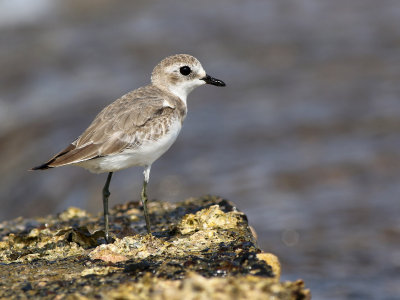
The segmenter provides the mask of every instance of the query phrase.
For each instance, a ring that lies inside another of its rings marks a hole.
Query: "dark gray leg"
[[[144,172],[144,179],[143,186],[141,194],[141,199],[144,211],[144,213],[146,224],[148,234],[151,234],[151,230],[149,216],[147,208],[147,201],[148,199],[146,191],[147,187],[147,184],[149,180],[150,170],[151,166],[146,166]]]
[[[103,203],[104,213],[105,233],[105,239],[107,244],[109,241],[109,218],[108,203],[108,199],[110,195],[109,188],[110,183],[113,173],[114,172],[109,172],[106,182],[103,188]]]

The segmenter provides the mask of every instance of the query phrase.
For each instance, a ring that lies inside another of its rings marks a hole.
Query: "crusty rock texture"
[[[244,214],[236,209],[233,203],[217,197],[208,196],[200,198],[192,198],[180,203],[153,201],[149,203],[153,235],[147,235],[140,205],[136,202],[115,206],[111,212],[111,230],[114,242],[105,245],[101,216],[95,217],[77,208],[70,208],[56,216],[28,220],[21,218],[0,223],[0,298],[91,299],[242,299],[310,299],[310,293],[301,281],[283,283],[279,281],[280,267],[277,257],[269,253],[264,253],[257,247],[255,238]]]

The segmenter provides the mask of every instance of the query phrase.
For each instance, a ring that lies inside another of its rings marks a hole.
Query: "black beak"
[[[226,86],[226,84],[221,80],[214,78],[209,75],[206,75],[206,77],[200,79],[203,80],[208,84],[209,84],[217,86]]]

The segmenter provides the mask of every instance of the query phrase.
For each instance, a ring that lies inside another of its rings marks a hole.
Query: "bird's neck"
[[[178,106],[179,106],[179,110],[182,110],[183,114],[183,117],[185,117],[187,112],[187,97],[188,93],[183,92],[178,89],[174,90],[175,89],[168,88],[164,86],[159,86],[155,85],[157,88],[171,95],[175,99],[177,99],[174,101],[179,101]]]
[[[186,108],[187,106],[187,97],[189,93],[194,89],[182,86],[168,86],[170,87],[162,86],[158,86],[158,88],[170,93],[178,98],[183,103]]]
[[[194,88],[194,87],[185,86],[179,85],[181,86],[169,86],[168,89],[171,93],[178,97],[184,104],[186,107],[187,105],[187,97]]]

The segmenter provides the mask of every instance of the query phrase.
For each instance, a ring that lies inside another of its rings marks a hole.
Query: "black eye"
[[[190,67],[186,66],[184,66],[180,68],[180,73],[185,76],[189,75],[191,72],[191,71]]]

